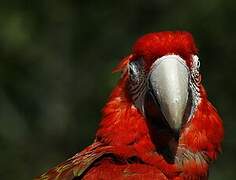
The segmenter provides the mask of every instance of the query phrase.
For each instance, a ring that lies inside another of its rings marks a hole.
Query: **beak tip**
[[[172,108],[168,106],[168,107],[162,109],[162,111],[169,125],[172,130],[177,132],[177,130],[178,132],[180,128],[181,130],[183,119],[183,112],[178,111],[178,108]]]
[[[170,126],[174,133],[175,132],[179,132],[181,128],[182,124],[178,123],[171,125]]]

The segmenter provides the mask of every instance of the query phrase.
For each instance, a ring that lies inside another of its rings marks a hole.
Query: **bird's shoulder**
[[[84,180],[90,180],[99,179],[108,180],[112,179],[119,180],[147,180],[151,179],[166,180],[168,179],[159,169],[153,166],[147,164],[141,163],[135,162],[137,163],[124,162],[120,162],[114,161],[114,159],[108,156],[98,161],[84,174],[83,179]]]
[[[46,172],[40,176],[35,178],[35,180],[59,180],[63,179],[67,180],[72,179],[75,177],[78,177],[82,175],[89,167],[92,164],[99,158],[110,151],[106,150],[106,146],[102,146],[102,144],[98,142],[94,142],[93,144],[89,146],[79,153],[76,154],[71,158],[61,163],[55,167],[50,169]]]
[[[104,179],[130,179],[128,180],[137,179],[156,179],[163,180],[167,179],[165,175],[157,168],[151,165],[146,164],[139,159],[132,155],[135,153],[127,147],[121,146],[109,146],[99,142],[94,142],[94,143],[64,162],[49,170],[45,173],[35,179],[36,180],[64,180],[81,179],[90,180],[99,178]]]

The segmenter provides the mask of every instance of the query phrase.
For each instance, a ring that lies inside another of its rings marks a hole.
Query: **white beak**
[[[160,58],[155,61],[152,66],[149,76],[149,84],[155,97],[159,103],[163,114],[168,123],[171,128],[178,131],[181,127],[183,120],[183,118],[187,104],[188,98],[188,89],[189,73],[189,69],[184,60],[180,56],[174,55],[168,55]]]

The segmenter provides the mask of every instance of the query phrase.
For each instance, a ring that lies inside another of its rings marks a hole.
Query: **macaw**
[[[112,71],[117,72],[121,70],[122,74],[117,86],[113,90],[108,101],[103,110],[100,125],[96,133],[96,137],[93,143],[81,152],[35,179],[47,180],[62,179],[68,180],[73,179],[82,179],[86,180],[103,179],[133,180],[140,179],[177,180],[201,180],[208,179],[209,169],[209,165],[216,159],[218,154],[221,150],[221,144],[224,132],[222,122],[216,110],[207,98],[207,94],[201,82],[201,75],[199,71],[200,63],[198,56],[198,51],[191,33],[179,31],[174,32],[166,31],[164,32],[150,33],[143,36],[134,43],[131,54],[121,60],[120,64]]]

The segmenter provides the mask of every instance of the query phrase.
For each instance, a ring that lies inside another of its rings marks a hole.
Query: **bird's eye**
[[[135,64],[131,63],[129,66],[129,75],[131,82],[137,82],[139,77],[139,73],[137,68]]]
[[[144,61],[142,57],[141,58],[137,58],[137,59],[130,62],[129,65],[128,69],[129,75],[129,79],[131,84],[138,84],[144,80],[146,75],[146,73],[144,67]]]
[[[200,65],[200,61],[198,59],[197,63],[197,67],[199,71]]]
[[[135,73],[133,68],[130,64],[129,69],[129,73],[130,75],[134,75],[134,73]]]
[[[199,72],[200,68],[200,62],[198,58],[199,57],[195,55],[193,56],[193,60],[192,71],[191,69],[192,73],[192,77],[196,85],[199,85],[201,82],[201,76]]]
[[[134,82],[138,82],[141,74],[142,74],[143,65],[142,63],[142,59],[137,59],[135,60],[130,62],[129,65],[129,72],[130,80]]]

